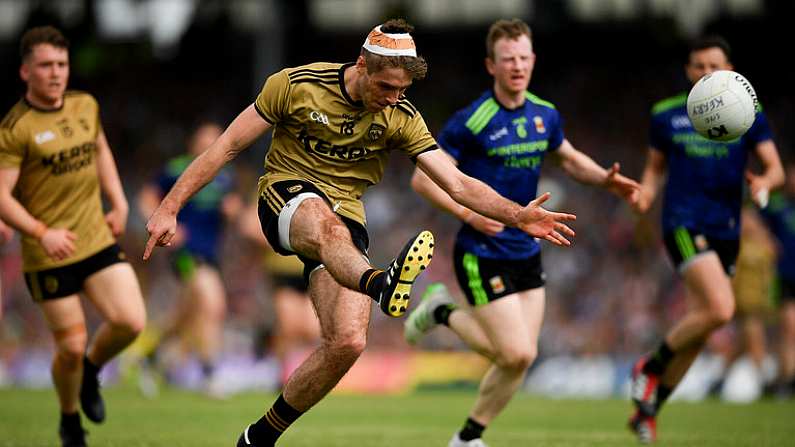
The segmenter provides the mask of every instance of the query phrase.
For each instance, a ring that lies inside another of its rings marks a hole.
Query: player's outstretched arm
[[[667,170],[667,163],[664,154],[660,151],[653,147],[649,147],[647,157],[641,181],[640,189],[636,193],[637,197],[630,202],[637,213],[646,213],[653,203],[659,190],[664,182]]]
[[[262,119],[255,108],[253,103],[237,116],[218,139],[214,142],[202,154],[195,158],[182,174],[147,222],[147,229],[149,236],[142,259],[147,260],[155,246],[164,246],[169,245],[176,232],[177,227],[176,218],[178,212],[187,200],[213,178],[224,164],[233,159],[256,139],[269,129],[271,125]]]
[[[497,220],[507,225],[517,227],[533,236],[545,239],[558,245],[571,245],[565,236],[574,236],[574,232],[564,223],[577,218],[571,214],[549,212],[540,206],[550,195],[545,194],[523,207],[503,197],[486,184],[462,173],[441,150],[435,150],[418,155],[417,166],[456,202],[483,215]]]
[[[582,183],[603,187],[620,197],[624,199],[632,205],[637,198],[640,187],[639,183],[619,173],[620,169],[619,163],[615,163],[608,169],[603,168],[587,155],[573,147],[569,141],[564,139],[559,148],[554,152],[561,167],[569,176]]]
[[[411,184],[413,189],[427,200],[437,207],[451,214],[472,227],[481,232],[490,236],[494,236],[504,230],[505,226],[503,223],[482,215],[458,203],[454,200],[442,189],[435,183],[420,169],[416,168],[412,177]],[[443,153],[452,163],[456,163],[447,153]]]

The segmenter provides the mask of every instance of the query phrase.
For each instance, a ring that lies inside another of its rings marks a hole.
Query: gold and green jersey
[[[31,215],[51,228],[68,229],[76,234],[75,251],[70,257],[57,261],[47,256],[39,242],[27,235],[22,236],[23,269],[27,272],[37,271],[70,264],[89,257],[113,243],[114,239],[104,219],[96,161],[96,140],[101,128],[97,101],[89,94],[75,91],[66,91],[61,109],[41,110],[21,99],[8,113],[0,123],[0,168],[19,168],[20,172],[13,195]]]
[[[375,113],[366,110],[361,101],[354,101],[345,89],[344,70],[353,64],[325,63],[314,63],[309,65],[285,69],[270,76],[256,100],[255,107],[264,120],[273,125],[272,142],[265,160],[265,175],[259,179],[259,195],[274,182],[291,179],[302,179],[310,181],[322,190],[332,202],[333,209],[339,214],[364,224],[366,220],[361,198],[366,188],[381,181],[390,150],[399,149],[413,159],[421,153],[437,147],[421,115],[409,101],[403,98],[395,104]]]

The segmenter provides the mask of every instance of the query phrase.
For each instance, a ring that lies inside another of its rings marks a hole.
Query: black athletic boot
[[[100,386],[98,378],[98,368],[89,361],[87,357],[84,357],[84,363],[83,376],[80,391],[80,401],[82,409],[87,418],[93,422],[100,423],[105,420],[105,405],[99,390]]]
[[[63,447],[86,447],[85,435],[86,433],[82,428],[80,423],[79,412],[72,415],[62,415],[59,427],[59,436]]]

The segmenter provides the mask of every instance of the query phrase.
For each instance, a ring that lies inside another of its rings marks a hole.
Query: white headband
[[[382,33],[380,24],[372,30],[367,37],[363,45],[364,48],[372,53],[384,56],[404,56],[417,57],[415,42],[409,33]]]

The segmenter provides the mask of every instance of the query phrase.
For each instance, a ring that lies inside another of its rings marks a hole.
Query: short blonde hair
[[[516,39],[525,34],[532,42],[532,33],[529,26],[523,21],[517,18],[509,20],[501,19],[493,23],[489,29],[486,40],[486,52],[489,59],[494,59],[494,47],[497,41],[503,38]]]

